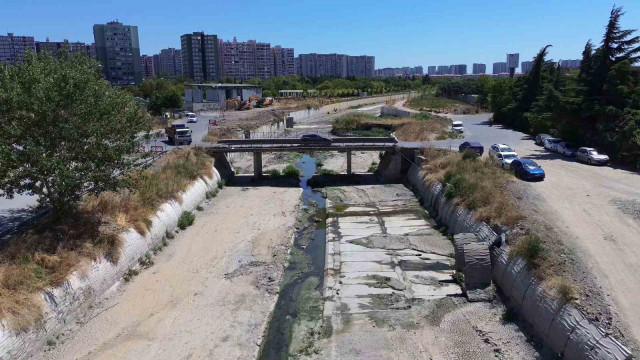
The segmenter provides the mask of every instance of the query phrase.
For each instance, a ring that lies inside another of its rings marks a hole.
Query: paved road
[[[544,219],[567,236],[564,240],[578,251],[603,287],[605,293],[611,295],[614,301],[614,306],[637,342],[640,342],[640,292],[640,246],[640,217],[640,176],[636,173],[612,166],[589,166],[547,151],[535,144],[529,135],[497,126],[490,126],[489,119],[492,114],[450,115],[451,119],[463,121],[465,129],[465,138],[448,141],[437,141],[427,145],[457,149],[460,143],[467,140],[480,141],[485,147],[485,154],[493,143],[505,143],[515,149],[521,157],[533,159],[543,167],[547,176],[544,182],[525,183],[525,187],[534,195],[530,201],[536,201]]]

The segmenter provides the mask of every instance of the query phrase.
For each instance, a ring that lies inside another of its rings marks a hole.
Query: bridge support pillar
[[[347,150],[346,155],[347,153],[347,173],[348,175],[352,174],[352,150]]]
[[[262,152],[254,152],[253,154],[253,158],[254,176],[257,177],[262,177],[263,173],[262,172]]]

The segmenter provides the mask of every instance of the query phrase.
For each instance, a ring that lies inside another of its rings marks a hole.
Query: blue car
[[[544,180],[545,176],[545,172],[535,161],[528,159],[517,159],[512,161],[510,165],[514,172],[515,176],[521,179],[528,180]]]
[[[477,156],[482,156],[483,152],[484,152],[484,148],[479,142],[471,141],[464,141],[459,147],[459,152],[461,153],[469,149],[473,150],[474,151],[479,155]]]

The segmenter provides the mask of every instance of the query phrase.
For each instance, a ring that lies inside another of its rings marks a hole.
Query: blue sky
[[[375,55],[377,68],[422,65],[438,65],[486,63],[490,72],[492,62],[505,60],[507,52],[519,52],[521,61],[531,59],[543,45],[553,44],[550,55],[555,60],[578,58],[586,41],[591,38],[596,42],[600,41],[613,1],[596,0],[586,1],[565,0],[561,1],[521,0],[449,1],[382,1],[370,0],[278,1],[206,0],[202,1],[66,0],[4,0],[0,14],[0,33],[11,32],[17,35],[32,35],[43,42],[47,36],[53,41],[69,40],[93,42],[92,25],[117,19],[126,24],[138,26],[142,54],[153,54],[166,47],[180,47],[180,34],[202,30],[228,40],[235,36],[240,40],[254,39],[295,48],[296,54],[312,52],[325,53],[334,52],[352,55]],[[624,6],[626,13],[622,21],[623,28],[640,28],[640,1],[619,1],[615,4]]]

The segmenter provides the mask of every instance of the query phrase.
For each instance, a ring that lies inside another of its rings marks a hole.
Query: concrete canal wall
[[[533,328],[535,332],[554,351],[563,355],[563,359],[607,359],[618,360],[631,358],[631,353],[628,349],[598,326],[592,323],[576,308],[548,295],[524,260],[518,257],[510,259],[505,248],[498,246],[500,238],[486,223],[474,220],[472,211],[456,206],[444,197],[444,186],[438,182],[426,183],[427,172],[414,164],[407,174],[407,181],[414,187],[421,198],[422,204],[440,224],[447,226],[451,233],[474,233],[480,240],[494,245],[491,252],[492,264],[492,277],[494,282],[510,300],[510,302]]]
[[[5,322],[0,329],[0,359],[4,360],[24,358],[43,347],[48,337],[54,335],[89,306],[119,284],[124,274],[132,267],[136,267],[140,258],[163,238],[167,231],[173,231],[177,226],[178,220],[183,211],[192,211],[205,200],[207,192],[216,188],[218,182],[221,178],[217,170],[213,168],[214,177],[196,180],[187,190],[180,194],[181,202],[171,200],[161,205],[153,217],[149,232],[143,236],[131,228],[121,234],[123,245],[121,256],[118,263],[114,264],[102,258],[91,263],[89,269],[72,273],[64,284],[60,287],[48,289],[40,294],[44,305],[42,320],[25,331],[18,332],[10,329]]]

